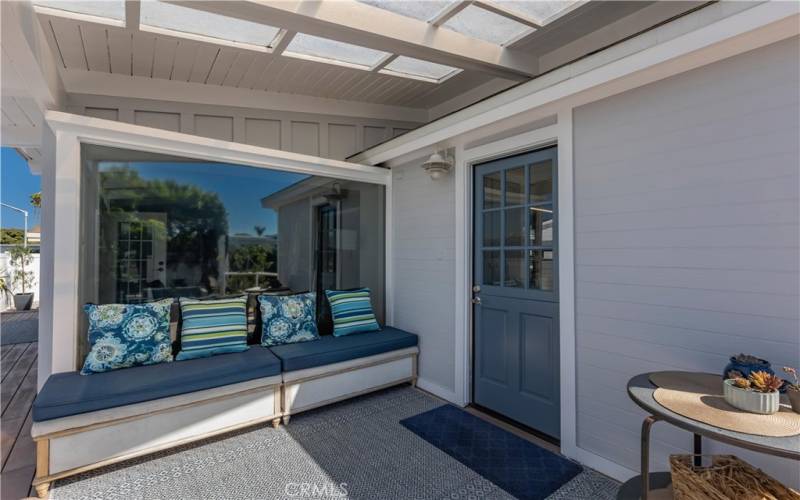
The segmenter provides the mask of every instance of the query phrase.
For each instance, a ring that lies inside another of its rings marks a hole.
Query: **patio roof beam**
[[[140,19],[141,7],[140,0],[125,0],[125,27],[130,30],[139,30],[140,24]]]
[[[399,57],[397,54],[389,54],[371,68],[370,69],[371,72],[377,72],[384,68]]]
[[[282,30],[278,36],[278,39],[274,46],[272,50],[272,55],[278,55],[282,54],[297,33],[294,31]]]
[[[343,9],[343,2],[283,0],[263,0],[247,2],[172,0],[163,0],[170,3],[273,26],[370,48],[468,70],[478,71],[513,80],[526,80],[538,74],[538,62],[521,51],[506,48],[449,30],[439,29],[426,22],[400,15],[352,0],[347,0],[347,7]]]
[[[430,24],[437,27],[441,26],[447,22],[451,18],[466,8],[470,3],[469,1],[463,0],[462,1],[456,2],[449,5],[444,10],[437,14],[435,18],[430,21]]]
[[[507,8],[490,0],[474,0],[473,2],[476,6],[522,24],[531,28],[537,29],[541,28],[542,23],[520,13]]]

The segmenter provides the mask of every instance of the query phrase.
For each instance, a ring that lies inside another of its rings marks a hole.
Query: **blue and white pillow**
[[[173,360],[169,330],[169,323],[172,298],[145,304],[108,304],[102,305],[88,304],[84,306],[89,322],[88,338],[91,348],[80,373],[86,375],[135,366],[169,362]]]
[[[271,346],[316,340],[320,336],[315,322],[316,308],[316,298],[313,292],[299,294],[286,296],[259,295],[258,300],[263,324],[261,342],[262,346]]]
[[[333,336],[342,336],[354,333],[376,331],[381,329],[377,321],[372,308],[369,288],[349,290],[325,290],[329,302],[333,319]]]
[[[185,360],[212,356],[212,355],[245,351],[249,348],[247,344],[247,296],[226,299],[204,300],[180,298],[182,324],[181,329],[181,349],[176,358],[178,360]]]

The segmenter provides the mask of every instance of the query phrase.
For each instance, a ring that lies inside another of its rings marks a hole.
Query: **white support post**
[[[471,368],[470,343],[471,333],[470,310],[470,304],[472,280],[471,261],[471,171],[472,167],[465,157],[463,145],[459,143],[455,148],[454,154],[455,210],[455,269],[456,288],[455,309],[455,391],[461,405],[465,406],[470,402],[471,382],[470,376]]]
[[[574,201],[573,134],[572,108],[569,107],[559,111],[557,118],[558,154],[557,190],[558,200],[558,248],[560,359],[561,453],[568,457],[576,458],[577,451],[576,432],[576,375],[575,330],[575,269],[574,240]]]
[[[52,342],[52,362],[51,373],[56,373],[75,370],[77,362],[77,346],[79,302],[80,224],[80,188],[81,169],[80,144],[76,135],[63,132],[56,132],[56,147],[54,181],[54,215],[53,240],[57,243],[53,257]]]

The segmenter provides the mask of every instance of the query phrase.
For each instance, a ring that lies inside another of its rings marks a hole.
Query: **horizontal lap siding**
[[[435,181],[420,167],[425,158],[392,169],[393,225],[392,229],[394,296],[394,326],[419,334],[420,338],[420,355],[419,362],[420,378],[450,391],[455,391],[454,311],[455,307],[455,221],[454,178],[451,174]]]
[[[638,470],[639,428],[643,414],[625,394],[625,382],[639,372],[663,369],[721,371],[729,355],[745,351],[770,359],[774,365],[800,364],[800,186],[798,42],[795,38],[581,107],[574,114],[577,378],[578,446],[631,469]],[[652,457],[657,467],[666,468],[668,454],[691,449],[688,433],[656,425]],[[789,463],[735,451],[792,484],[799,480]]]

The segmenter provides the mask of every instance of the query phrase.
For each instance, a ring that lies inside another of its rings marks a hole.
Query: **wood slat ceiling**
[[[257,52],[239,48],[139,31],[130,31],[123,28],[39,13],[46,34],[64,69],[107,73],[241,88],[418,108],[429,108],[490,80],[491,76],[476,72],[463,71],[442,83],[438,84],[283,56]]]

